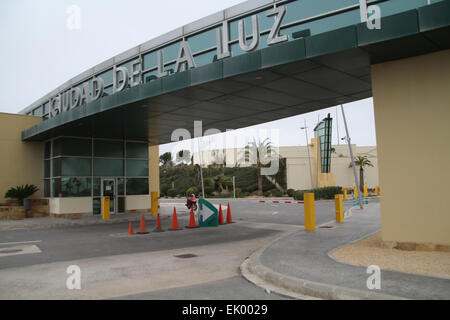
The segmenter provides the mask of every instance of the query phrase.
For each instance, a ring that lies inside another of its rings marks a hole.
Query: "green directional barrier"
[[[199,198],[199,226],[203,227],[214,226],[218,226],[218,211],[216,207],[205,199],[201,198],[200,200]]]

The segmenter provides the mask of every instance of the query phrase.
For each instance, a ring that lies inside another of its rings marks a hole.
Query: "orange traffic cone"
[[[200,226],[197,226],[195,222],[195,218],[194,214],[193,207],[191,207],[190,217],[190,221],[188,226],[185,227],[188,228],[197,228]]]
[[[159,213],[158,212],[157,217],[156,228],[152,231],[155,232],[164,232],[164,231],[161,226],[160,217]]]
[[[219,225],[221,225],[225,224],[223,214],[222,208],[220,203],[219,205],[219,216],[218,221]]]
[[[128,235],[134,235],[135,234],[133,230],[132,223],[130,220],[129,225]]]
[[[231,215],[230,205],[228,202],[227,212],[226,223],[233,223]]]
[[[172,228],[168,230],[173,231],[180,230],[179,227],[177,219],[176,210],[176,208],[174,207],[172,223]]]
[[[145,223],[145,219],[143,213],[141,216],[140,225],[139,233],[138,231],[137,234],[147,234],[148,232],[146,230]]]

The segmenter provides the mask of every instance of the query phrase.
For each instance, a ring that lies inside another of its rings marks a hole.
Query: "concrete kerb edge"
[[[314,299],[345,300],[365,300],[369,299],[390,300],[404,300],[407,298],[378,293],[343,287],[330,285],[290,276],[279,273],[263,265],[260,260],[262,253],[276,242],[299,231],[300,230],[293,230],[284,233],[279,237],[254,252],[248,257],[244,261],[241,265],[240,269],[242,276],[252,283],[259,287],[264,288],[267,284],[271,285],[271,290],[276,293],[296,299]],[[350,208],[346,213],[352,214]],[[338,248],[331,250],[332,252]]]
[[[136,217],[126,218],[103,220],[99,217],[99,220],[79,222],[63,222],[65,223],[60,222],[48,224],[35,224],[16,226],[0,226],[0,231],[28,230],[33,229],[42,229],[64,227],[76,227],[92,225],[113,224],[117,223],[132,222],[140,222],[140,216]],[[180,217],[189,216],[189,213],[177,213],[177,216]],[[170,216],[166,216],[168,217],[163,218],[170,218]]]

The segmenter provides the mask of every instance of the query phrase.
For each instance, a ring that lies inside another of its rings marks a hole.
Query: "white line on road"
[[[35,243],[39,243],[43,241],[41,240],[36,240],[34,241],[28,241],[16,242],[12,242],[0,243],[0,246],[5,245],[11,245],[22,244]]]
[[[42,251],[35,245],[17,245],[19,246],[14,246],[0,249],[0,258],[8,256],[17,255],[28,254],[41,253]]]
[[[278,211],[276,211],[271,214],[274,215],[278,214]]]

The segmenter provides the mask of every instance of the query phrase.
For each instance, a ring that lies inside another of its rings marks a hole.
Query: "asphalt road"
[[[154,254],[184,248],[186,252],[210,246],[212,251],[225,246],[232,249],[234,243],[239,244],[252,243],[246,250],[241,250],[242,257],[253,250],[260,239],[266,239],[278,235],[284,227],[304,225],[303,205],[296,203],[260,203],[256,200],[230,200],[230,206],[233,219],[237,223],[217,227],[190,229],[184,229],[180,231],[169,231],[144,235],[127,236],[128,223],[124,223],[43,229],[0,231],[0,249],[12,249],[19,243],[36,246],[41,252],[33,254],[25,254],[0,256],[0,272],[16,271],[20,268],[55,264],[66,261],[97,259],[108,257],[137,254]],[[201,299],[209,297],[219,299],[269,299],[280,298],[275,295],[269,295],[262,290],[252,285],[238,275],[238,262],[229,263],[223,268],[234,268],[223,279],[219,276],[209,281],[172,288],[167,288],[131,295],[124,294],[122,298],[141,299]],[[334,201],[317,201],[316,206],[316,225],[323,224],[334,219]],[[171,224],[171,218],[162,219],[163,228],[167,230]],[[188,217],[179,217],[179,226],[188,225]],[[147,223],[147,231],[151,231],[155,227],[153,221]],[[162,200],[167,203],[181,202],[184,200]],[[344,208],[351,208],[351,201],[345,201]],[[138,224],[134,224],[134,232],[138,231]],[[228,202],[221,202],[226,206]],[[218,200],[212,203],[219,204]]]

